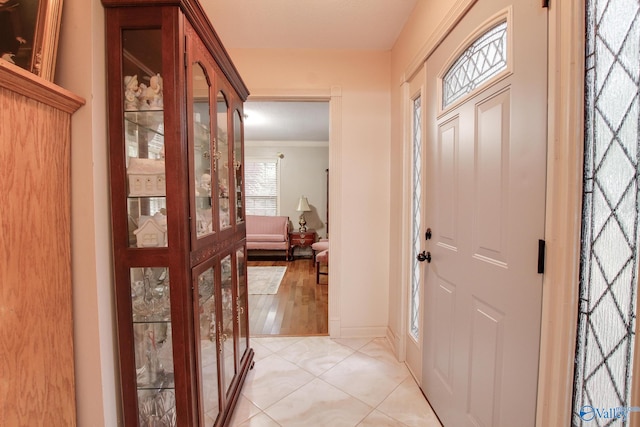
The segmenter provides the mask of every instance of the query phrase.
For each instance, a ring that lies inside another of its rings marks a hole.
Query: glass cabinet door
[[[233,290],[233,276],[231,255],[230,254],[221,259],[221,284],[222,306],[222,355],[223,381],[225,394],[229,389],[236,373],[235,366],[234,341],[234,323]]]
[[[215,145],[216,149],[216,164],[218,187],[219,215],[220,231],[231,227],[230,209],[229,202],[229,152],[228,129],[228,101],[223,91],[218,91],[216,107],[217,117],[217,136]]]
[[[239,335],[238,344],[238,363],[244,355],[247,348],[249,333],[248,326],[247,297],[248,299],[247,283],[245,250],[244,246],[236,251],[237,283],[237,319]]]
[[[195,328],[199,337],[197,344],[199,383],[201,402],[200,419],[204,421],[205,425],[213,425],[217,419],[220,412],[220,400],[218,374],[218,358],[219,350],[218,345],[219,337],[217,321],[217,306],[214,267],[209,267],[200,274],[194,273],[194,300],[197,304],[197,314],[195,318],[196,323]]]
[[[170,314],[171,308],[169,278],[169,269],[165,267],[142,267],[130,269],[133,325],[133,344],[134,348],[139,422],[141,426],[176,426],[176,411],[171,318]]]
[[[126,158],[128,233],[129,247],[147,248],[167,246],[166,196],[164,143],[163,82],[160,72],[161,62],[161,30],[157,29],[147,30],[123,30],[123,70],[124,130]]]
[[[212,234],[214,231],[212,197],[211,152],[211,133],[210,104],[211,82],[204,68],[199,62],[194,62],[191,68],[191,108],[193,127],[191,131],[190,143],[193,144],[189,151],[193,157],[192,162],[192,172],[191,183],[194,195],[195,211],[195,229],[196,239]]]
[[[234,200],[236,220],[236,224],[244,223],[243,188],[243,181],[244,176],[242,142],[243,134],[242,120],[240,111],[236,110],[233,117],[233,134],[234,138],[233,149],[234,183],[235,187],[234,196]]]

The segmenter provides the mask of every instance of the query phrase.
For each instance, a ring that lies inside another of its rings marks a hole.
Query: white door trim
[[[552,425],[570,425],[572,405],[574,364],[578,311],[580,249],[580,234],[582,218],[582,196],[584,121],[584,45],[585,41],[584,18],[584,0],[568,0],[564,1],[552,1],[549,16],[549,84],[547,197],[546,214],[546,268],[543,284],[543,302],[539,383],[536,425],[540,427]]]
[[[540,427],[551,425],[569,425],[571,418],[575,348],[579,285],[579,265],[583,162],[584,44],[584,0],[568,0],[564,1],[552,1],[549,10],[549,86],[547,188],[545,238],[547,243],[546,270],[543,281],[543,295],[541,340],[536,425]],[[476,0],[458,0],[406,69],[401,83],[407,83],[435,49]],[[401,313],[406,317],[406,306]],[[402,281],[408,287],[407,280]]]
[[[411,285],[410,263],[406,262],[410,256],[411,216],[406,214],[411,212],[411,175],[410,177],[412,152],[410,141],[412,112],[410,105],[411,92],[409,82],[404,82],[401,87],[402,101],[402,172],[402,206],[400,248],[402,264],[400,269],[402,286],[401,287],[399,318],[399,329],[395,335],[388,327],[388,338],[393,344],[399,361],[404,362],[406,358],[406,336],[408,329],[407,322],[410,305],[409,297]]]

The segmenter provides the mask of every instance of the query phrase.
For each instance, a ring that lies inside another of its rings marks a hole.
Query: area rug
[[[249,294],[276,294],[286,270],[287,267],[275,266],[248,266],[248,286]]]

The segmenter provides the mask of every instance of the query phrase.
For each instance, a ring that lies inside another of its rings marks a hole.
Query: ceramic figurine
[[[219,187],[220,193],[219,193],[221,198],[228,198],[228,191],[227,180],[223,178],[219,184]]]
[[[137,229],[133,231],[136,236],[137,247],[166,247],[166,236],[167,230],[166,225],[159,224],[154,218],[149,218]]]
[[[165,161],[161,159],[148,159],[130,158],[127,173],[129,184],[129,196],[166,196],[166,188]]]
[[[200,192],[206,195],[210,195],[211,193],[211,181],[212,179],[210,174],[206,173],[203,173],[200,179]]]
[[[147,89],[147,97],[150,108],[155,110],[159,110],[163,108],[163,82],[162,78],[159,73],[151,77],[149,86]]]
[[[131,76],[124,76],[125,98],[125,110],[135,111],[139,109],[139,97],[141,93],[140,87],[138,82],[137,75]]]
[[[149,86],[141,84],[141,95],[140,97],[142,109],[161,110],[163,107],[163,81],[159,73],[150,77]]]

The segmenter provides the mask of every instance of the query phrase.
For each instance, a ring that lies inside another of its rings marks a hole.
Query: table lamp
[[[300,232],[304,232],[307,230],[306,225],[306,221],[304,216],[304,212],[308,212],[311,211],[307,198],[305,196],[301,196],[298,204],[297,211],[301,212],[299,219],[299,223],[300,227],[299,230]]]

